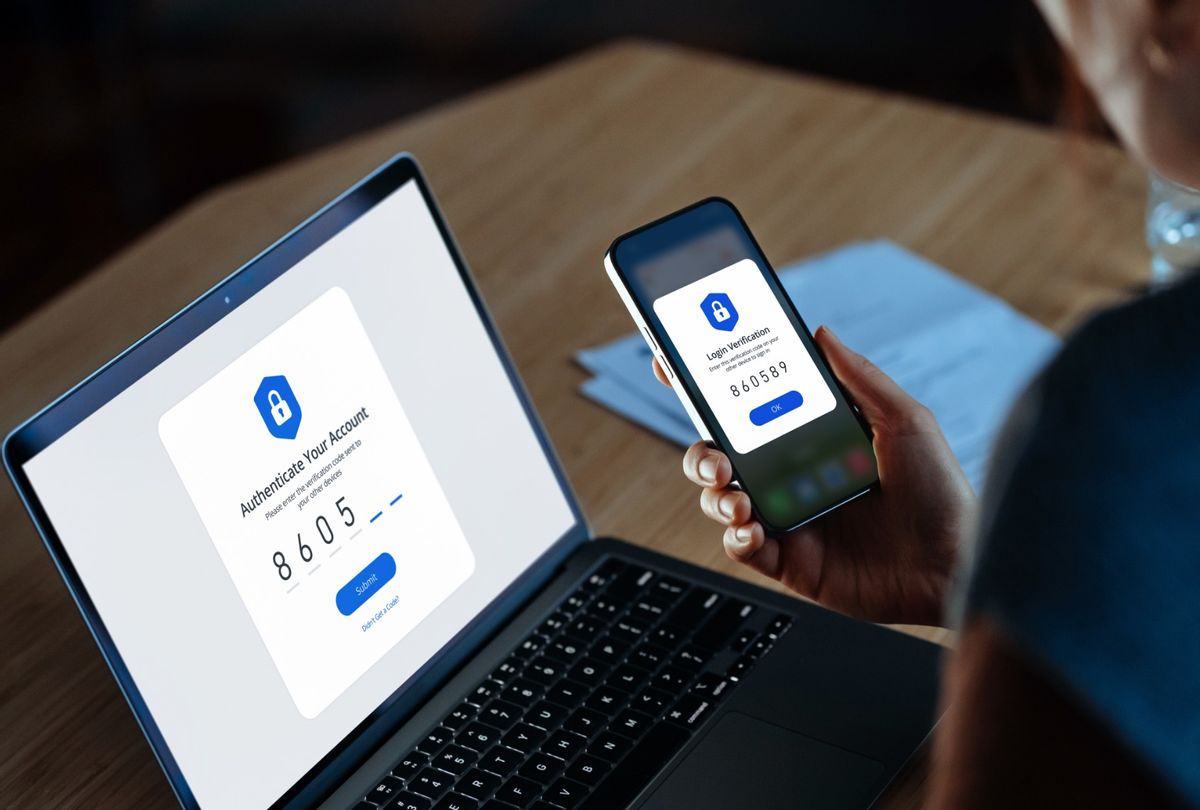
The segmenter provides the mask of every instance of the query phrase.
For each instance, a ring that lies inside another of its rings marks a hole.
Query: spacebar
[[[623,808],[641,792],[679,749],[686,743],[691,735],[684,729],[668,723],[659,723],[651,729],[624,759],[618,767],[607,776],[581,806],[581,810]]]

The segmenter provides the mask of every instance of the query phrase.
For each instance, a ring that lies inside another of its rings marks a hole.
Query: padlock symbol
[[[735,328],[739,320],[739,314],[733,302],[727,293],[709,293],[703,300],[700,305],[703,313],[709,323],[714,329],[729,332]]]
[[[275,423],[280,426],[287,422],[291,417],[291,409],[287,402],[283,400],[277,390],[270,390],[268,393],[268,403],[270,406]]]
[[[254,403],[268,432],[276,438],[292,440],[296,438],[303,418],[302,407],[286,377],[281,375],[263,377],[254,395]]]

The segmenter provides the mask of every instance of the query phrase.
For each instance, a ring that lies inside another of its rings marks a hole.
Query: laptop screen
[[[25,463],[24,473],[194,797],[201,807],[266,807],[292,787],[577,522],[567,497],[416,181],[409,180]]]

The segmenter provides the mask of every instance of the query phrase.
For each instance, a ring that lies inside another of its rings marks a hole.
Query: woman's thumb
[[[820,326],[814,336],[831,369],[871,424],[877,426],[909,414],[922,406],[908,395],[897,383],[866,358],[845,346],[827,326]]]

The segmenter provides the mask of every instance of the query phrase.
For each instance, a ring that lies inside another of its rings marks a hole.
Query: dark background
[[[1030,0],[811,0],[752,2],[701,0],[625,3],[590,0],[218,0],[9,1],[0,13],[0,72],[5,85],[0,153],[9,190],[0,211],[0,332],[197,194],[211,186],[616,37],[653,37],[1035,121],[1052,122],[1059,107],[1060,59]]]

